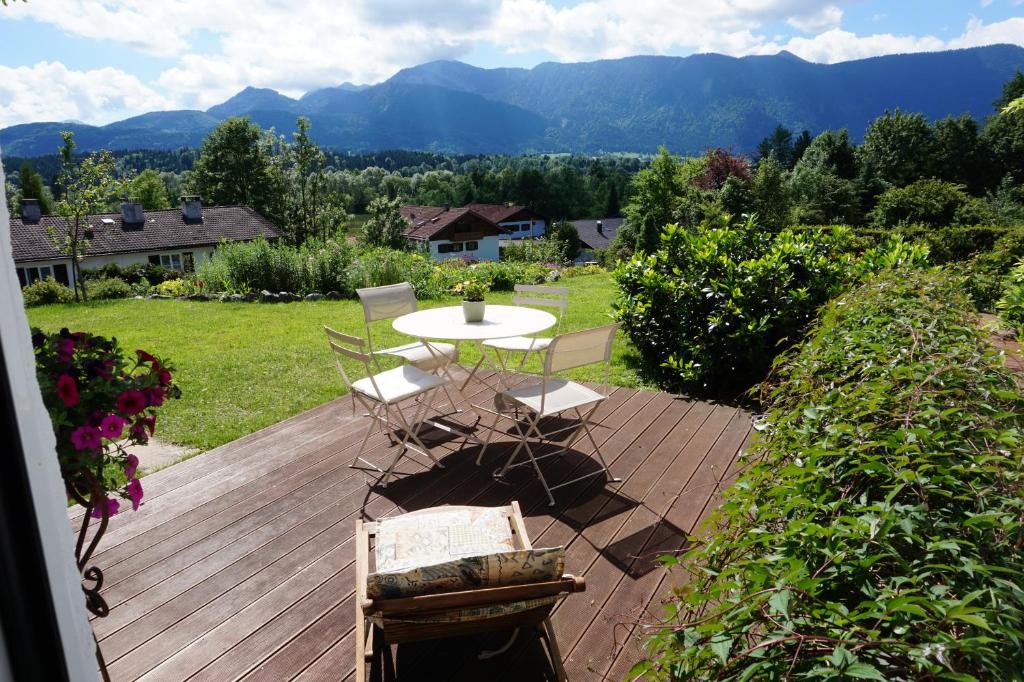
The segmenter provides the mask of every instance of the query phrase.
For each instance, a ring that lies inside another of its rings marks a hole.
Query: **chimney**
[[[598,233],[599,234],[603,235],[604,233],[603,228],[603,224],[601,220],[597,220],[596,223],[596,229]]]
[[[145,221],[143,207],[138,201],[125,197],[120,206],[123,226],[128,226],[135,227],[143,225]]]
[[[38,199],[31,199],[27,198],[21,200],[21,219],[24,224],[38,224],[41,218],[41,208]]]
[[[451,209],[451,205],[446,203],[443,207],[443,211],[446,212],[450,210]]]
[[[182,215],[185,222],[202,222],[203,218],[201,201],[199,195],[186,195],[181,197],[182,207]]]

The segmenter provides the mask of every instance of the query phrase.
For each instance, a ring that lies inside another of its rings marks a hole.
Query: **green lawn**
[[[364,336],[362,309],[357,301],[331,301],[278,304],[259,304],[130,299],[67,305],[54,305],[28,309],[30,323],[51,331],[64,327],[117,338],[128,353],[140,347],[168,359],[176,367],[175,378],[183,392],[182,398],[163,406],[158,421],[157,436],[167,441],[204,450],[222,444],[340,396],[345,390],[334,366],[322,329],[324,324],[355,335]],[[607,324],[615,289],[609,275],[592,275],[565,280],[563,284],[573,289],[561,330],[566,331]],[[621,333],[614,350],[611,382],[632,387],[641,383],[635,372],[635,351]],[[403,339],[385,321],[373,327],[377,346],[400,343]],[[463,364],[475,363],[479,355],[474,344],[463,344]],[[596,368],[582,368],[574,377],[596,381],[602,378]],[[510,303],[511,294],[491,293],[487,300],[493,303]],[[422,302],[422,307],[457,304],[457,300]]]

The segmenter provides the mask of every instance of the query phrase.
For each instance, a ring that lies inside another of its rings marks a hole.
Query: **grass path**
[[[168,359],[176,368],[175,376],[184,396],[165,405],[159,416],[157,434],[162,440],[201,450],[213,448],[335,398],[344,393],[321,328],[326,325],[351,334],[364,336],[362,309],[357,301],[329,301],[280,304],[257,304],[132,299],[73,305],[51,305],[28,310],[30,324],[52,331],[65,327],[116,337],[128,353],[140,347]],[[573,290],[561,331],[568,331],[607,324],[616,290],[609,274],[576,277],[562,283]],[[635,350],[621,333],[614,349],[611,382],[629,387],[641,385],[635,370]],[[373,327],[377,346],[406,341],[385,322]],[[463,344],[463,364],[474,363],[479,356],[474,345]],[[601,380],[600,372],[586,367],[574,375],[578,379]],[[510,293],[491,293],[488,302],[510,303]],[[422,307],[457,304],[456,300],[421,302]]]

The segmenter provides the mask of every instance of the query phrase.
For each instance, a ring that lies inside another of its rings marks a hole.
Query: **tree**
[[[616,183],[613,181],[608,183],[608,187],[607,196],[604,209],[603,216],[609,218],[619,217],[621,210],[619,196]]]
[[[828,172],[842,179],[850,180],[856,177],[858,172],[858,162],[856,156],[856,150],[850,140],[847,129],[842,129],[837,131],[827,130],[818,135],[806,148],[801,156],[799,164],[819,172]]]
[[[982,201],[968,194],[963,186],[936,179],[924,179],[903,187],[893,187],[883,192],[870,215],[871,223],[877,227],[891,227],[901,225],[919,224],[934,227],[946,227],[952,225],[968,225],[983,222],[990,214]]]
[[[574,262],[579,253],[581,246],[581,241],[576,228],[570,221],[560,221],[553,224],[549,233],[550,237],[561,243],[562,247],[563,260],[570,263]]]
[[[41,211],[45,215],[54,214],[54,209],[52,197],[45,186],[41,175],[32,168],[27,161],[21,164],[18,173],[18,185],[19,189],[17,199],[19,205],[21,199],[38,199]]]
[[[283,223],[284,184],[280,166],[273,153],[278,141],[271,135],[267,135],[246,117],[227,118],[203,140],[191,177],[193,189],[206,202],[217,205],[241,204],[249,206],[278,223]]]
[[[367,245],[397,249],[407,249],[409,244],[404,235],[410,224],[400,214],[400,201],[396,199],[388,199],[384,197],[379,197],[372,200],[368,207],[369,218],[363,225],[363,240]]]
[[[804,153],[811,143],[813,139],[810,133],[810,131],[805,129],[801,133],[796,139],[793,144],[792,163],[790,170],[801,159]]]
[[[326,171],[326,156],[309,135],[310,125],[308,118],[298,117],[293,143],[284,147],[289,167],[285,174],[287,186],[287,228],[292,241],[299,244],[311,237],[326,237],[332,229],[343,222],[347,216],[344,195],[330,192]]]
[[[936,153],[936,171],[939,178],[953,183],[965,185],[972,194],[980,194],[994,183],[995,178],[991,178],[991,170],[987,151],[981,141],[977,122],[967,113],[957,117],[949,116],[935,123]]]
[[[1000,98],[994,102],[994,109],[998,112],[1000,112],[1009,106],[1016,100],[1024,96],[1024,72],[1017,70],[1012,78],[1004,84]]]
[[[61,135],[63,142],[60,152],[61,167],[58,179],[63,195],[57,205],[57,213],[65,218],[65,228],[63,232],[50,228],[50,237],[58,251],[71,259],[76,299],[87,300],[87,292],[81,274],[80,264],[89,248],[89,233],[93,226],[87,222],[89,217],[102,212],[107,208],[110,196],[116,195],[121,184],[114,177],[115,160],[109,151],[94,153],[79,161],[74,157],[75,142],[73,133],[65,130]]]
[[[661,147],[649,168],[639,171],[634,177],[632,184],[633,195],[632,200],[625,210],[627,219],[636,231],[637,237],[636,250],[652,252],[658,247],[661,232],[665,226],[673,222],[679,196],[683,189],[680,177],[680,160],[669,152],[665,147]]]
[[[775,231],[781,230],[788,225],[791,204],[787,182],[787,174],[783,165],[771,154],[760,161],[751,185],[752,208],[758,217],[758,224]]]
[[[840,177],[828,170],[821,170],[810,164],[804,164],[802,160],[795,168],[790,179],[789,186],[793,200],[792,221],[799,224],[855,224],[860,222],[861,216],[859,199],[854,182]]]
[[[757,146],[757,157],[758,161],[774,156],[777,162],[782,165],[791,168],[795,162],[793,158],[794,151],[793,142],[793,133],[780,123],[771,134],[763,139]]]
[[[1014,183],[1024,184],[1024,105],[1018,106],[1014,103],[1024,96],[1024,73],[1018,71],[1010,81],[1004,85],[1002,97],[995,102],[997,114],[989,119],[982,133],[982,140],[994,158],[995,177],[999,179],[1009,176]]]
[[[160,173],[152,169],[146,169],[133,178],[127,185],[127,190],[130,197],[138,200],[145,210],[158,210],[170,208],[167,190]]]
[[[917,180],[933,176],[936,168],[937,145],[934,130],[924,115],[919,113],[903,113],[898,109],[892,113],[888,112],[876,119],[868,126],[863,143],[859,149],[861,157],[872,162],[883,179],[896,186],[905,186]]]

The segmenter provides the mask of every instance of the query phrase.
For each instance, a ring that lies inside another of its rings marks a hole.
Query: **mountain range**
[[[779,123],[795,131],[846,128],[859,140],[869,122],[889,108],[921,112],[933,119],[967,112],[980,120],[989,115],[1004,83],[1024,67],[1024,48],[1012,45],[993,45],[960,50],[894,55],[830,64],[811,63],[787,52],[766,56],[730,57],[717,54],[698,54],[685,57],[641,56],[581,63],[544,63],[532,68],[479,68],[456,61],[436,61],[402,70],[384,82],[372,86],[342,85],[312,91],[295,100],[273,90],[250,87],[206,111],[189,110],[152,112],[102,126],[63,122],[21,124],[0,130],[0,149],[10,156],[35,156],[54,153],[60,144],[59,131],[74,130],[79,151],[101,149],[172,149],[197,146],[222,119],[245,114],[260,125],[290,135],[300,114],[311,119],[313,137],[324,147],[355,151],[402,149],[473,153],[578,152],[653,152],[662,144],[679,153],[694,153],[715,145],[747,153]]]

